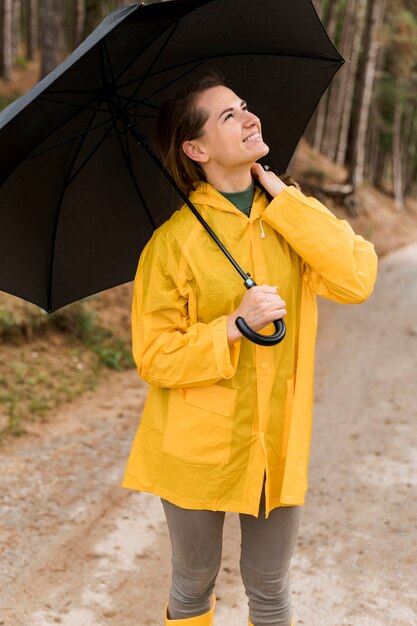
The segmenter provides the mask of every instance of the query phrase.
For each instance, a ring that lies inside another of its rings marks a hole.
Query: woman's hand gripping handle
[[[234,312],[228,316],[227,321],[228,341],[230,345],[243,336],[255,343],[266,346],[278,344],[284,338],[286,330],[284,322],[282,318],[286,315],[285,303],[278,294],[278,288],[274,286],[263,285],[257,286],[253,279],[249,278],[244,282],[248,290],[242,299],[240,304]],[[276,332],[269,336],[256,333],[270,323],[274,323]]]

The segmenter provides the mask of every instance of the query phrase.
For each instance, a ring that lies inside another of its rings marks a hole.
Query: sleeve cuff
[[[233,344],[229,345],[227,333],[227,315],[218,318],[212,330],[214,352],[219,373],[221,373],[224,378],[228,379],[233,377],[236,371],[240,352],[241,339],[236,340]]]

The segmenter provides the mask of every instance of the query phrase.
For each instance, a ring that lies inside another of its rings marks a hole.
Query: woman
[[[289,587],[289,568],[305,499],[312,418],[314,347],[316,332],[316,294],[344,303],[359,303],[371,294],[376,276],[377,258],[372,246],[318,202],[261,167],[256,161],[268,153],[259,118],[218,77],[211,75],[192,85],[162,107],[158,122],[161,156],[175,179],[245,271],[249,271],[259,286],[246,291],[241,278],[185,204],[158,229],[141,254],[135,280],[132,313],[133,352],[140,376],[151,385],[143,415],[128,461],[123,486],[152,493],[161,497],[172,543],[172,582],[164,623],[188,626],[212,626],[215,603],[214,586],[220,565],[223,521],[226,510],[239,513],[242,536],[240,566],[249,606],[249,626],[288,626],[294,624]],[[285,317],[286,337],[275,347],[260,347],[243,338],[234,322],[240,314],[253,329],[270,335],[273,320]]]

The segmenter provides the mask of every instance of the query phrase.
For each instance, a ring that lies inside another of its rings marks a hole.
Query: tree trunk
[[[329,98],[328,113],[326,119],[326,123],[322,149],[323,153],[331,160],[335,160],[339,139],[343,111],[349,78],[349,65],[346,65],[341,71],[337,73],[332,85],[331,93]],[[351,60],[355,28],[355,16],[357,13],[357,0],[348,0],[346,15],[343,21],[341,37],[339,48],[342,54],[346,60]]]
[[[74,48],[80,44],[83,39],[85,28],[86,11],[85,8],[85,0],[74,0]]]
[[[50,73],[63,59],[65,50],[64,41],[64,14],[65,4],[60,0],[42,0],[41,9],[41,78]]]
[[[414,117],[416,105],[414,100],[403,101],[399,100],[396,105],[394,114],[393,131],[393,152],[392,156],[393,164],[393,182],[395,202],[398,209],[405,209],[405,202],[406,192],[408,185],[409,163],[413,164],[415,148],[415,135],[414,131],[415,121]]]
[[[0,0],[0,49],[0,76],[6,80],[10,80],[11,78],[13,59],[12,52],[12,0]]]
[[[412,187],[415,186],[416,179],[417,153],[417,129],[416,112],[417,106],[415,100],[409,102],[408,111],[408,118],[409,122],[405,130],[405,136],[407,144],[406,149],[406,158],[405,191],[405,197],[412,195]]]
[[[406,197],[410,197],[417,198],[417,159],[417,149],[414,158],[414,162],[413,166],[409,171],[409,176],[406,182],[405,193]]]
[[[395,204],[398,209],[404,209],[404,191],[403,168],[402,132],[403,108],[402,102],[397,102],[395,108],[393,124],[393,149],[392,153],[393,167],[393,186],[394,190]]]
[[[98,25],[103,17],[103,13],[102,2],[99,0],[85,0],[85,18],[84,37],[87,37]]]
[[[318,15],[321,16],[322,14],[322,4],[321,0],[312,0],[313,5],[315,8]]]
[[[322,97],[318,105],[315,115],[315,123],[313,133],[313,147],[317,150],[321,152],[326,118],[328,106],[329,88]],[[337,26],[338,14],[338,5],[335,1],[330,3],[325,21],[327,33],[333,42],[334,40]]]
[[[371,112],[369,122],[369,128],[368,133],[369,139],[368,143],[369,147],[367,151],[365,164],[364,175],[367,180],[373,185],[376,177],[376,166],[378,161],[379,143],[378,113],[378,106],[374,99],[371,104]]]
[[[12,60],[15,60],[19,53],[21,33],[21,0],[13,0],[12,7],[13,5],[12,16]]]
[[[383,167],[379,173],[377,169],[378,163],[380,161],[385,165],[388,159],[379,160],[379,155],[382,150],[380,142],[381,120],[379,99],[374,95],[371,101],[370,109],[367,148],[365,159],[364,177],[372,184],[376,186],[376,180],[382,181],[385,176],[385,171]],[[385,59],[385,49],[381,45],[378,50],[377,56],[375,77],[376,81],[382,76],[382,70]]]
[[[27,28],[26,32],[27,44],[27,57],[30,61],[34,59],[38,48],[39,26],[38,15],[38,0],[26,0],[27,12]]]
[[[367,0],[359,0],[355,17],[355,32],[352,43],[352,47],[351,62],[348,68],[348,75],[343,109],[341,117],[341,123],[337,153],[336,154],[336,163],[340,165],[344,165],[346,161],[346,157],[348,146],[348,141],[349,131],[352,121],[352,116],[354,93],[358,67],[363,31],[365,23],[365,17]]]
[[[378,36],[379,28],[383,20],[387,3],[387,0],[369,0],[367,20],[365,32],[365,48],[363,54],[363,72],[359,88],[358,100],[359,112],[354,129],[352,145],[351,180],[355,188],[363,184],[367,142],[367,130],[371,100],[373,91],[374,81],[376,71],[377,55],[379,47]]]
[[[378,167],[374,181],[375,186],[382,191],[387,195],[391,193],[384,182],[388,178],[391,165],[391,160],[390,155],[386,150],[381,150],[379,156],[377,167]]]

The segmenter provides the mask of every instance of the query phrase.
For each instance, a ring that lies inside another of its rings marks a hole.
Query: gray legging
[[[289,569],[302,513],[302,505],[277,507],[270,512],[269,517],[265,520],[265,475],[264,477],[259,516],[239,513],[241,529],[241,547],[240,568],[242,580],[248,597],[249,615],[254,626],[290,626],[292,615]],[[172,547],[172,581],[168,605],[168,618],[173,620],[190,618],[208,612],[211,605],[210,599],[221,564],[222,540],[225,511],[218,511],[185,509],[161,498],[167,521]]]

